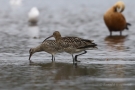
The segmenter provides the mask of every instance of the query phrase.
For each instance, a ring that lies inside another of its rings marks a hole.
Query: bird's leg
[[[83,54],[87,53],[88,52],[84,50],[84,52],[75,56],[75,61],[77,62],[81,62],[77,60],[77,57]]]
[[[122,36],[122,31],[120,31],[120,36]]]
[[[54,59],[53,53],[52,56],[52,63]]]
[[[74,65],[74,60],[75,62],[74,58],[73,54],[72,53],[73,63]]]
[[[74,63],[75,68],[77,68],[77,63]]]
[[[112,36],[112,31],[110,29],[110,36]]]
[[[55,56],[53,56],[54,58],[54,62],[55,60]]]

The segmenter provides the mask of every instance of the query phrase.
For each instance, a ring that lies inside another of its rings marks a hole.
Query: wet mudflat
[[[133,12],[134,5],[135,1],[128,0],[124,0],[126,7],[125,11],[123,13],[125,16],[127,21],[131,23],[132,25],[128,31],[124,30],[123,35],[118,37],[119,33],[112,33],[115,35],[110,37],[107,29],[104,23],[103,19],[103,15],[106,10],[114,4],[118,0],[100,0],[102,1],[80,0],[76,1],[70,0],[57,0],[57,2],[54,0],[45,1],[41,0],[22,0],[22,3],[17,5],[12,4],[7,0],[0,0],[0,63],[0,89],[3,90],[58,90],[98,90],[134,90],[135,84],[135,51],[134,49],[135,45],[135,41],[134,37],[135,33],[134,28],[135,30],[135,12]],[[63,36],[75,36],[88,39],[93,39],[98,45],[98,50],[91,50],[86,54],[77,58],[81,61],[75,67],[72,63],[72,58],[70,54],[64,53],[56,55],[56,61],[54,62],[51,61],[51,55],[45,52],[35,53],[31,59],[34,63],[29,63],[28,59],[29,53],[29,49],[38,45],[47,37],[51,35],[55,30],[60,31]],[[34,6],[38,7],[40,13],[38,25],[34,26],[30,26],[28,23],[28,11]]]

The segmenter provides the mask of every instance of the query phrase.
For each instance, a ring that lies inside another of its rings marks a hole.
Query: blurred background
[[[135,0],[123,0],[126,7],[123,13],[127,21],[133,25],[129,27],[129,31],[125,30],[123,32],[123,36],[117,36],[120,34],[118,32],[114,32],[112,37],[109,36],[109,32],[104,23],[103,18],[104,13],[119,0],[55,0],[0,0],[0,69],[0,86],[1,90],[22,90],[26,89],[31,90],[70,90],[83,90],[94,89],[115,90],[113,89],[122,90],[128,90],[132,90],[135,83],[135,72],[134,68],[135,60],[134,62],[135,55],[135,51],[134,49],[135,45],[135,41],[134,37],[135,33],[135,18],[135,14],[134,10],[135,6]],[[78,58],[81,62],[75,68],[72,64],[72,58],[70,54],[64,53],[57,55],[55,63],[51,63],[51,55],[44,52],[34,54],[31,59],[36,63],[30,66],[28,59],[29,53],[29,49],[38,45],[41,44],[44,39],[52,34],[56,30],[61,32],[62,36],[75,36],[83,38],[95,40],[93,41],[98,44],[98,50],[94,50],[90,51],[86,54],[81,56]]]

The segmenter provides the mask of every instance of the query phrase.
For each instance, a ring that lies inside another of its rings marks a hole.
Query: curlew
[[[88,52],[85,50],[88,50],[92,49],[97,48],[97,46],[96,48],[97,44],[93,43],[93,40],[89,40],[76,37],[61,37],[61,33],[60,35],[59,31],[56,31],[53,33],[54,34],[44,40],[43,42],[44,42],[48,39],[52,37],[54,37],[56,41],[56,42],[60,48],[64,49],[62,50],[72,55],[73,60],[73,64],[75,60],[76,61],[77,61],[77,57]],[[74,53],[79,53],[81,54],[75,55],[75,56],[74,58],[73,54],[76,54]],[[82,53],[80,53],[81,51]]]
[[[110,37],[112,35],[112,31],[116,31],[114,32],[119,31],[120,33],[120,35],[122,35],[122,31],[125,29],[129,30],[127,29],[130,29],[127,27],[131,25],[131,24],[126,22],[126,20],[123,14],[121,13],[124,11],[125,7],[124,3],[122,1],[118,1],[115,5],[110,8],[104,15],[104,21],[110,33]]]
[[[54,40],[47,40],[45,41],[41,44],[38,46],[34,48],[31,48],[29,51],[29,55],[30,53],[29,58],[30,63],[31,61],[30,59],[31,57],[34,53],[44,51],[52,55],[52,61],[55,61],[55,54],[63,52],[62,49],[61,50],[59,46],[58,48],[56,41]]]

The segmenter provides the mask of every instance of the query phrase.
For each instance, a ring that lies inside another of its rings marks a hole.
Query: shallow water
[[[12,4],[7,0],[0,0],[0,63],[0,86],[1,90],[38,90],[89,90],[87,89],[95,90],[99,89],[104,90],[134,90],[135,84],[135,51],[134,49],[135,45],[135,41],[134,37],[135,33],[134,28],[135,30],[134,22],[135,12],[133,12],[134,5],[135,1],[127,0],[122,0],[126,3],[126,8],[123,13],[128,21],[132,24],[129,31],[124,31],[122,37],[118,36],[120,33],[114,33],[113,32],[114,36],[110,37],[107,29],[104,23],[103,19],[103,15],[106,10],[114,4],[118,0],[100,0],[100,2],[96,0],[95,1],[87,0],[32,0],[22,0],[22,3],[18,4]],[[56,30],[60,31],[63,36],[75,36],[84,38],[88,39],[89,38],[94,40],[94,42],[98,44],[98,50],[90,50],[87,54],[83,55],[78,58],[81,62],[74,66],[72,63],[72,58],[70,54],[64,53],[56,55],[56,61],[51,63],[51,55],[43,52],[34,54],[31,59],[34,63],[29,64],[28,58],[29,54],[28,52],[30,48],[38,45],[47,37],[52,34]],[[33,6],[39,7],[40,14],[39,21],[37,26],[31,26],[29,25],[27,16],[29,11]]]

